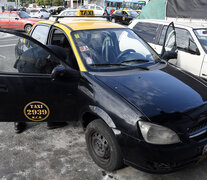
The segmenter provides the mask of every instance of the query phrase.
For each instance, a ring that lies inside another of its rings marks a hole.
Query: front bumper
[[[203,147],[207,144],[207,140],[200,142],[193,142],[186,144],[182,143],[171,145],[153,145],[133,138],[125,134],[122,134],[117,138],[123,153],[124,161],[127,165],[129,165],[146,172],[153,173],[168,173],[176,171],[194,163],[197,164],[204,160],[207,156],[203,154]]]

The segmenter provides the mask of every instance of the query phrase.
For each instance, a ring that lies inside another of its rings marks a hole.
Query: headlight
[[[180,140],[178,136],[175,132],[168,128],[162,126],[147,122],[141,121],[138,122],[138,123],[142,134],[145,141],[152,144],[174,144],[180,142]]]

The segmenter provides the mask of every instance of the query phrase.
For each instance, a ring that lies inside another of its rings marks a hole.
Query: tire
[[[30,30],[32,26],[33,25],[27,24],[24,28],[24,29],[27,34]]]
[[[120,147],[119,146],[111,128],[106,125],[102,120],[98,119],[97,119],[93,121],[87,126],[85,136],[88,150],[90,155],[96,164],[105,170],[109,171],[113,171],[122,167],[123,165],[123,159]]]

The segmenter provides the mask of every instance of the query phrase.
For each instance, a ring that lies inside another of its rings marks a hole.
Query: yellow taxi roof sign
[[[85,9],[79,9],[76,14],[76,16],[85,17],[90,17],[95,16],[94,11],[93,10]]]

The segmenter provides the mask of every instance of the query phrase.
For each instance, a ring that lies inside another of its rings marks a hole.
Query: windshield
[[[22,12],[18,12],[18,15],[21,17],[19,18],[24,18],[22,19],[27,18],[31,18],[28,13],[21,11]]]
[[[121,29],[108,29],[92,30],[76,31],[72,33],[73,38],[76,44],[78,50],[83,62],[87,69],[91,71],[104,71],[108,70],[133,68],[145,64],[155,64],[158,59],[159,61],[159,56],[143,41],[131,30],[123,28]]]
[[[201,29],[194,29],[194,33],[195,33],[203,48],[206,53],[207,53],[207,29],[205,28]]]

